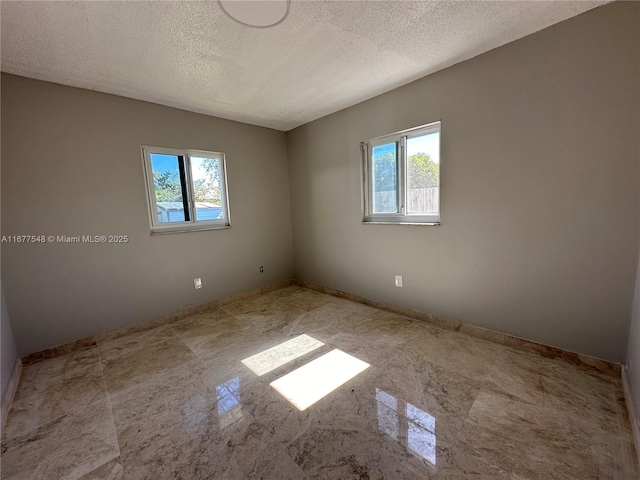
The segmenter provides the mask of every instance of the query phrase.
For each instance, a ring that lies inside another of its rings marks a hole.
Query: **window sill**
[[[428,223],[408,222],[392,222],[370,221],[362,221],[361,223],[364,225],[394,225],[417,226],[439,226],[442,224],[439,222]]]
[[[218,226],[210,226],[197,228],[179,229],[157,230],[150,232],[150,236],[155,236],[172,234],[187,233],[191,233],[198,232],[215,230],[230,229],[232,225],[220,225]]]

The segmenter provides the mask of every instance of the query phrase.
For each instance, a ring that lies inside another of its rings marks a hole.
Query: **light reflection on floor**
[[[423,458],[435,466],[436,462],[436,451],[435,418],[431,415],[418,408],[379,389],[376,389],[376,396],[378,412],[378,425],[380,430],[407,447],[412,452]]]
[[[305,334],[302,334],[292,339],[247,358],[241,361],[257,375],[261,376],[324,345],[324,343]]]
[[[269,384],[302,412],[309,407],[369,367],[371,365],[335,348],[330,352],[320,357]]]
[[[227,427],[238,420],[241,419],[243,414],[241,405],[239,401],[240,381],[238,376],[228,381],[217,386],[216,385],[217,401],[217,408],[219,423],[221,428]]]

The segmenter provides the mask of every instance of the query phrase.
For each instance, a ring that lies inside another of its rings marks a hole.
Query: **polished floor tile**
[[[165,325],[149,324],[149,328],[130,328],[97,336],[97,346],[25,366],[2,436],[1,479],[135,480],[144,479],[401,479],[474,480],[595,479],[630,480],[640,477],[619,380],[566,363],[517,350],[356,303],[295,286],[228,304]]]
[[[119,448],[113,419],[107,399],[103,398],[95,402],[84,405],[79,403],[75,410],[47,423],[40,425],[26,434],[5,440],[1,460],[2,478],[54,479],[71,478],[81,478],[102,467],[119,456]]]

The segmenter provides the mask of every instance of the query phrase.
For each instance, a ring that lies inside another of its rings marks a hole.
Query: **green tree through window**
[[[221,206],[220,176],[217,162],[212,159],[205,159],[201,161],[206,177],[193,181],[193,189],[194,201],[201,202],[208,202]],[[160,202],[182,202],[182,192],[179,175],[176,171],[163,171],[165,172],[153,171],[154,188],[156,195],[156,200]]]
[[[410,156],[407,158],[408,178],[408,189],[414,189],[434,187],[439,186],[439,164],[435,163],[428,154],[420,152]]]
[[[435,163],[428,154],[420,152],[410,156],[407,159],[408,176],[409,180],[408,188],[413,189],[433,187],[439,186],[439,164]],[[391,191],[396,189],[396,167],[395,154],[390,152],[374,157],[375,185],[375,191]]]

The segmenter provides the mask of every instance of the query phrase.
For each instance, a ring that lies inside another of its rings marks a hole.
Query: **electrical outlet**
[[[260,266],[259,268],[259,272],[262,273],[264,273],[264,266]]]
[[[403,277],[399,275],[396,275],[395,278],[395,285],[398,287],[403,287]]]
[[[201,278],[195,278],[194,281],[194,285],[195,289],[201,289],[202,287],[202,283]]]

